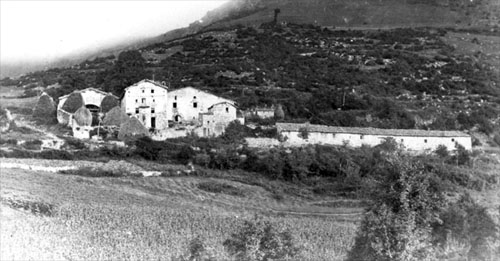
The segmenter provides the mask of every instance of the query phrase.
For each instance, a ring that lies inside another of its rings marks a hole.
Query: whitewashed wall
[[[399,143],[409,150],[422,151],[428,150],[433,151],[440,145],[444,145],[450,150],[455,150],[455,144],[458,143],[469,150],[472,148],[472,142],[470,137],[426,137],[404,136],[393,136],[371,135],[350,134],[344,133],[331,133],[309,132],[308,139],[299,138],[299,132],[295,131],[282,131],[281,135],[286,138],[286,144],[292,146],[299,146],[309,144],[341,145],[347,144],[353,147],[360,147],[363,145],[376,146],[385,140],[383,139],[390,137],[395,139]]]
[[[155,117],[155,125],[156,129],[163,129],[168,128],[168,122],[169,112],[167,109],[168,94],[166,89],[149,82],[144,81],[129,87],[125,91],[124,97],[121,102],[121,107],[124,112],[130,116],[138,118],[146,128],[152,128],[152,118]],[[154,112],[152,112],[152,108],[154,108]]]
[[[232,101],[207,93],[196,89],[191,87],[187,87],[169,92],[168,99],[168,107],[170,120],[175,121],[177,115],[180,122],[197,122],[200,113],[208,112],[208,108],[217,103],[224,102],[228,102],[233,103]],[[174,108],[174,103],[176,104],[176,108]],[[193,106],[196,102],[196,107]]]

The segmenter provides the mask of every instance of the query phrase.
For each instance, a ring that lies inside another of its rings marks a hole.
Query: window
[[[135,103],[138,103],[138,99],[137,100],[136,98]]]
[[[175,95],[174,100],[177,100],[177,96],[176,97]]]
[[[173,108],[177,108],[177,103],[175,101],[173,104]]]
[[[146,98],[142,98],[141,102],[144,104],[145,102],[146,104]]]
[[[155,113],[155,108],[151,108],[151,113]]]
[[[151,93],[154,93],[154,89],[151,89]]]
[[[155,101],[155,99],[153,99],[153,104]]]
[[[456,139],[452,138],[451,141],[454,142],[455,140]]]
[[[404,142],[404,139],[401,139],[401,142]]]
[[[137,107],[135,110],[136,115],[137,114],[139,113],[139,109]]]
[[[146,91],[143,89],[142,92],[143,93]]]
[[[363,139],[364,136],[362,135],[360,135],[360,139]]]
[[[424,142],[427,143],[427,139],[424,139]]]
[[[230,108],[226,107],[226,112],[229,113],[229,109]]]
[[[196,99],[196,96],[193,96],[193,99]]]
[[[211,123],[209,122],[211,121],[207,121],[207,124]]]
[[[131,113],[127,113],[128,116],[131,116]]]
[[[194,102],[193,104],[193,108],[197,108],[197,102]]]

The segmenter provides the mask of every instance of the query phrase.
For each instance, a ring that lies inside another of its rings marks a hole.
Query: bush
[[[75,175],[89,177],[116,177],[129,176],[132,174],[123,169],[114,170],[110,170],[99,168],[85,167],[77,169],[67,170],[60,171],[61,174]]]
[[[467,255],[470,260],[493,260],[500,255],[499,240],[499,226],[493,220],[487,212],[486,208],[482,207],[475,203],[469,195],[465,195],[458,201],[441,212],[439,217],[443,221],[439,223],[434,223],[432,229],[434,240],[436,244],[443,247],[450,243],[449,240],[456,240],[466,246],[470,246]],[[463,251],[463,249],[459,249],[455,251]],[[496,245],[497,249],[492,247]]]
[[[38,140],[29,140],[31,141],[27,141],[21,145],[26,149],[33,150],[39,150],[41,149],[42,141]]]
[[[286,229],[279,225],[261,219],[256,217],[254,220],[244,222],[241,228],[237,232],[232,234],[230,238],[224,241],[223,245],[230,255],[237,260],[271,260],[293,258],[299,253],[299,248],[296,246],[290,230]]]
[[[440,191],[433,186],[431,176],[423,164],[400,156],[391,156],[383,161],[377,168],[380,176],[378,181],[380,185],[375,187],[373,194],[375,205],[369,210],[364,219],[355,241],[355,245],[349,254],[348,260],[417,260],[432,259],[433,247],[431,243],[431,224],[438,221],[437,214],[444,201]]]
[[[448,150],[446,146],[441,144],[437,148],[437,149],[433,152],[441,158],[446,158],[450,155],[449,154]]]
[[[147,137],[142,137],[137,139],[134,143],[135,147],[136,145],[135,153],[148,160],[156,160],[159,158],[159,154],[162,149],[161,142],[153,141],[151,138]]]
[[[198,184],[197,187],[202,190],[213,193],[220,193],[229,195],[242,197],[245,194],[241,190],[231,185],[223,183],[221,183],[213,181],[206,181],[208,182],[203,182]]]

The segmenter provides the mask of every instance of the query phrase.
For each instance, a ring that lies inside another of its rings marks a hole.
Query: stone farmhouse
[[[286,140],[285,143],[290,146],[300,146],[308,144],[339,145],[346,145],[354,147],[361,147],[362,145],[375,146],[381,143],[387,138],[393,138],[406,149],[412,151],[434,151],[440,145],[446,146],[448,150],[455,150],[456,143],[462,145],[466,150],[472,150],[472,141],[470,135],[457,131],[434,131],[402,129],[385,129],[369,128],[339,127],[320,125],[287,123],[276,123],[278,133]]]
[[[192,133],[205,137],[221,135],[230,122],[238,119],[243,125],[244,119],[238,116],[238,110],[234,101],[220,97],[191,87],[187,87],[171,91],[163,84],[153,81],[145,79],[126,88],[121,99],[121,110],[130,117],[136,117],[146,128],[154,130],[152,138],[159,140],[170,138],[185,136]]]
[[[171,114],[168,108],[168,87],[157,82],[145,79],[126,88],[125,88],[121,102],[121,108],[124,113],[131,117],[136,117],[146,128],[159,129],[163,129],[168,128],[168,120]]]
[[[202,137],[217,136],[223,134],[227,126],[233,121],[238,120],[242,124],[244,124],[244,118],[238,116],[238,110],[236,106],[232,103],[226,102],[221,102],[216,104],[215,104],[208,108],[208,112],[200,113],[199,118],[200,124],[201,122],[201,127],[196,130],[197,135]]]
[[[113,95],[114,94],[104,92],[100,90],[92,88],[88,88],[81,90],[77,90],[70,94],[59,97],[57,109],[57,118],[59,123],[65,125],[71,125],[72,121],[73,113],[68,112],[63,109],[65,103],[71,94],[76,93],[80,93],[83,99],[84,106],[88,109],[94,114],[100,111],[100,107],[102,102],[106,96],[111,96],[117,99],[119,98]]]
[[[168,97],[169,119],[176,123],[182,123],[186,124],[191,123],[198,123],[200,113],[207,113],[209,108],[215,104],[223,102],[235,105],[234,101],[227,99],[190,87],[187,87],[170,91]]]

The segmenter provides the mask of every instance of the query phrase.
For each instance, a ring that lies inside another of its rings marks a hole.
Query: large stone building
[[[360,147],[363,145],[375,146],[381,143],[387,138],[392,138],[406,149],[414,151],[434,151],[440,145],[446,146],[448,150],[455,150],[457,144],[461,144],[466,150],[471,150],[472,146],[472,141],[470,136],[462,132],[456,131],[434,131],[401,129],[388,129],[366,128],[340,127],[306,124],[282,123],[276,123],[278,133],[286,140],[285,143],[290,146],[299,146],[309,144],[338,145],[346,145],[354,147]]]
[[[244,117],[238,117],[238,111],[237,107],[233,104],[228,102],[222,102],[215,104],[208,108],[208,112],[200,113],[199,120],[202,127],[198,128],[196,133],[200,136],[204,137],[217,136],[223,134],[227,126],[233,121],[238,120],[242,124],[244,124]]]
[[[157,82],[145,79],[124,89],[123,99],[121,101],[121,108],[128,116],[137,118],[146,128],[159,129],[163,129],[168,128],[168,121],[171,112],[168,109],[168,87]]]
[[[169,119],[178,123],[198,123],[200,113],[206,113],[211,106],[223,102],[235,105],[234,101],[217,96],[191,87],[186,87],[176,90],[170,91],[168,97]]]

